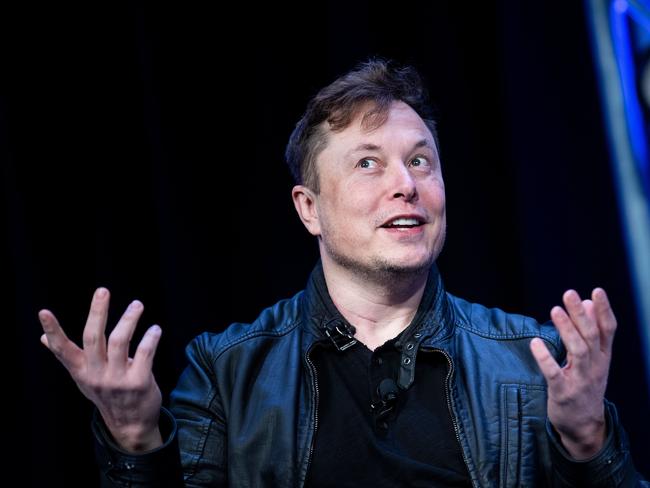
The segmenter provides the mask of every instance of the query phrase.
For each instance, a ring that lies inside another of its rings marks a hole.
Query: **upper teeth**
[[[390,222],[389,225],[418,225],[419,221],[417,219],[413,218],[399,218]]]

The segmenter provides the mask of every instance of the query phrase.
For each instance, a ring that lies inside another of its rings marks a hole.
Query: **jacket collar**
[[[315,336],[317,341],[331,341],[337,349],[343,350],[357,342],[354,338],[355,328],[342,315],[331,300],[325,279],[321,260],[319,259],[309,278],[302,302],[302,306],[307,330]],[[413,339],[418,344],[427,338],[428,343],[435,342],[449,335],[452,329],[453,319],[453,310],[449,303],[440,274],[435,262],[430,269],[422,298],[415,316],[411,323],[401,334],[397,345]]]

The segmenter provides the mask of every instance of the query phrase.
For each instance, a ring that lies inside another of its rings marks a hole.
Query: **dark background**
[[[607,289],[619,322],[607,397],[616,403],[630,436],[637,467],[649,477],[649,399],[588,34],[582,2],[400,2],[385,10],[373,2],[329,2],[314,8],[244,5],[225,8],[108,3],[75,7],[26,5],[0,15],[0,27],[5,36],[0,103],[1,223],[0,273],[6,283],[2,306],[6,417],[13,468],[20,468],[25,486],[95,486],[96,478],[89,425],[92,408],[54,357],[39,342],[38,309],[53,309],[71,338],[79,342],[92,293],[99,284],[112,290],[112,324],[133,298],[146,304],[141,328],[157,322],[164,328],[154,370],[166,398],[184,365],[183,347],[202,330],[221,330],[232,321],[252,321],[262,308],[301,289],[317,257],[316,243],[301,226],[290,199],[291,180],[283,162],[283,148],[308,99],[321,87],[372,54],[415,65],[425,78],[437,111],[448,206],[448,240],[439,262],[448,291],[468,299],[545,320],[565,289],[574,288],[584,295],[597,285]]]

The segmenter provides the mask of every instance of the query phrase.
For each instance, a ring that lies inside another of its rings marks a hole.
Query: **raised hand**
[[[83,350],[68,338],[50,310],[41,310],[38,315],[45,333],[41,337],[41,341],[66,368],[84,395],[96,405],[115,441],[126,450],[134,452],[150,450],[162,445],[158,422],[162,398],[152,372],[154,354],[161,335],[161,329],[156,325],[151,326],[144,335],[133,358],[128,357],[129,345],[138,321],[143,311],[143,304],[136,300],[130,304],[111,333],[107,342],[105,333],[109,304],[109,290],[98,287],[93,297],[87,321],[83,333]]]
[[[603,447],[606,434],[604,399],[611,357],[613,339],[617,324],[604,289],[597,288],[592,291],[592,299],[582,300],[575,290],[567,290],[562,297],[567,311],[557,305],[551,311],[551,318],[558,330],[567,351],[566,365],[560,367],[550,353],[542,340],[538,338],[533,339],[530,344],[531,350],[546,380],[548,387],[548,401],[547,410],[548,418],[558,433],[565,448],[576,459],[586,459],[594,455]]]

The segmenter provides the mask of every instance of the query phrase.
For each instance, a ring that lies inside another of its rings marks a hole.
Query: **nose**
[[[391,184],[392,198],[398,199],[399,198],[403,199],[408,202],[417,200],[418,196],[416,182],[412,174],[407,167],[402,164],[395,165],[394,170],[391,175]]]

